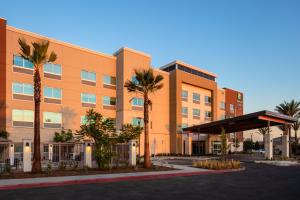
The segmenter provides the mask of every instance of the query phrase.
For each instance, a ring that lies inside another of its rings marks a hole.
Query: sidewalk
[[[213,174],[230,172],[234,170],[217,170],[219,171],[211,170],[199,169],[186,166],[178,165],[172,165],[173,169],[174,168],[178,170],[145,172],[129,173],[110,174],[94,175],[73,176],[51,177],[35,178],[21,179],[6,179],[0,180],[0,190],[13,189],[29,188],[42,187],[57,186],[77,184],[97,183],[112,182],[122,181],[137,180],[161,179],[163,178],[183,176],[188,176],[204,174]],[[155,165],[160,165],[167,166],[167,164],[162,163],[153,161]]]

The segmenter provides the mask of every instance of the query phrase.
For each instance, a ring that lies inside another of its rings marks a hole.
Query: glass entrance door
[[[217,141],[213,141],[215,142],[212,142],[212,153],[216,155],[220,155],[221,153],[221,142]]]
[[[192,144],[192,154],[195,155],[204,155],[205,153],[205,141],[193,141]]]

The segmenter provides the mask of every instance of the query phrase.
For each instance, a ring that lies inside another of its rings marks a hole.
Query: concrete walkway
[[[153,161],[154,165],[170,167],[176,170],[164,171],[141,172],[127,173],[117,173],[111,174],[91,175],[72,176],[50,177],[35,178],[17,179],[0,179],[0,189],[12,189],[45,186],[53,186],[71,184],[87,183],[96,182],[108,182],[126,180],[146,179],[155,178],[166,177],[179,176],[199,174],[207,172],[215,172],[212,170],[199,169],[186,166],[178,165],[169,165],[162,162],[157,161]]]

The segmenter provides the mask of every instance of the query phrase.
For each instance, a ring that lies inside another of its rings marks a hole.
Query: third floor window
[[[105,75],[103,77],[103,84],[108,85],[114,85],[115,87],[116,83],[116,77]]]
[[[62,97],[62,90],[58,88],[44,87],[44,97],[48,98],[61,99]]]
[[[20,67],[29,69],[33,69],[34,67],[33,63],[32,63],[29,61],[25,59],[20,56],[16,55],[14,55],[13,60],[13,65]]]
[[[187,101],[188,99],[188,91],[184,90],[182,90],[182,92],[181,96],[182,100]]]
[[[81,80],[91,81],[92,82],[96,82],[96,73],[83,70],[81,72]]]
[[[50,63],[46,63],[45,65],[44,63],[44,73],[47,73],[57,75],[62,75],[62,72],[61,65],[57,64]]]
[[[205,104],[211,104],[211,97],[207,96],[205,96]]]
[[[13,94],[15,94],[28,95],[33,96],[34,92],[34,90],[33,85],[24,83],[14,82],[13,85]]]

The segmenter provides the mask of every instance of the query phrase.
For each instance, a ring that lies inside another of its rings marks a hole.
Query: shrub
[[[218,160],[205,160],[201,161],[198,161],[193,163],[193,166],[198,168],[211,169],[217,170],[228,169],[237,169],[241,167],[240,161],[230,160],[224,161],[223,159],[222,161]]]
[[[72,130],[68,129],[66,132],[63,128],[59,134],[59,132],[55,132],[54,139],[53,137],[54,142],[67,142],[73,139],[73,135]]]

